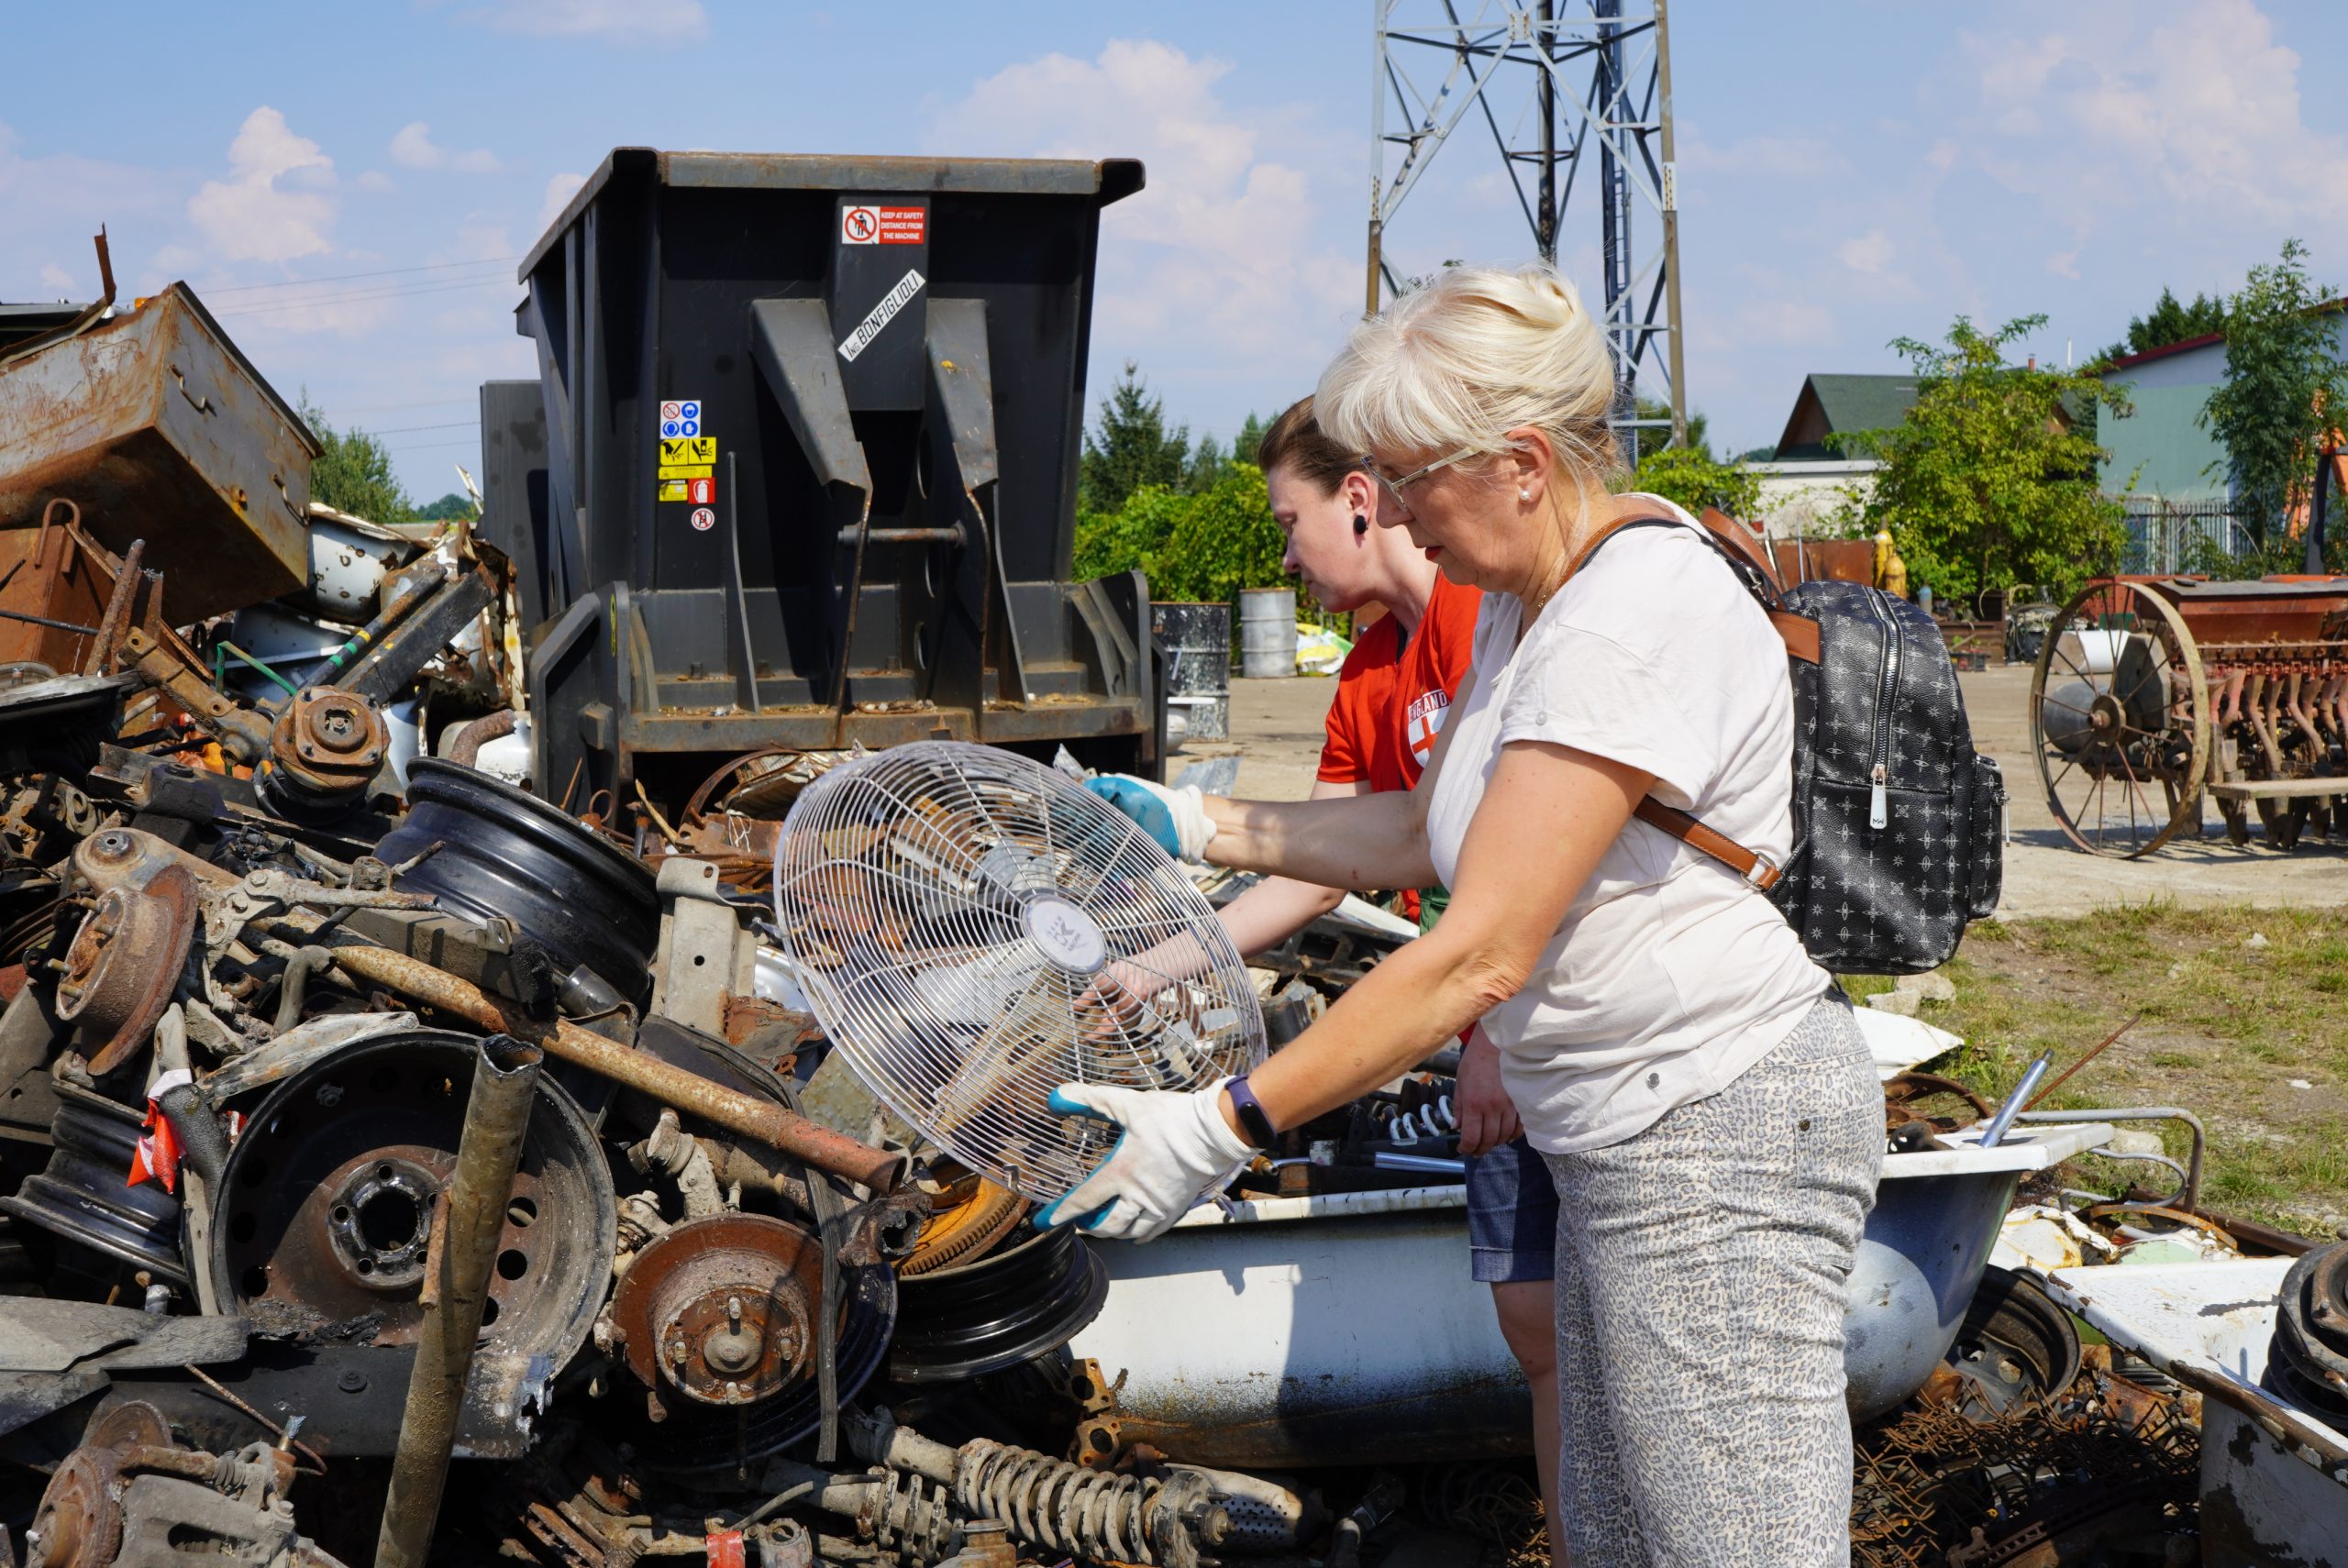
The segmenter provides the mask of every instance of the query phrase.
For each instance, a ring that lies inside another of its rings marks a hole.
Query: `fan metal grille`
[[[881,1101],[968,1166],[1038,1202],[1063,1197],[1106,1157],[1116,1130],[1048,1110],[1049,1091],[1065,1082],[1190,1090],[1253,1067],[1266,1054],[1261,1012],[1242,958],[1191,878],[1127,818],[1062,774],[1015,754],[969,743],[917,742],[856,759],[827,771],[798,797],[777,844],[775,886],[778,926],[819,1021],[856,1073]]]

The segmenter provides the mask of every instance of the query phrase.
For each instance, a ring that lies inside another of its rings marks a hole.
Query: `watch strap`
[[[1257,1149],[1268,1150],[1277,1143],[1279,1133],[1243,1075],[1227,1079],[1224,1087],[1231,1100],[1235,1113],[1246,1138]]]

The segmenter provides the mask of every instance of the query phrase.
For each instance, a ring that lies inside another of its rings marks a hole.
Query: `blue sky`
[[[127,290],[189,279],[281,391],[305,389],[336,423],[380,430],[419,500],[454,487],[453,462],[473,463],[477,382],[532,373],[527,346],[512,333],[513,267],[569,188],[617,143],[749,150],[1143,157],[1150,188],[1106,215],[1091,395],[1132,357],[1180,420],[1219,435],[1305,391],[1359,305],[1370,78],[1369,0],[817,5],[706,0],[385,0],[329,6],[248,2],[229,8],[118,3],[104,9],[10,6],[11,56],[74,65],[15,72],[0,106],[0,299],[89,297],[94,280],[87,237],[105,222]],[[2348,283],[2348,105],[2314,79],[2348,44],[2348,7],[2306,0],[2077,0],[2067,6],[1680,0],[1673,6],[1689,396],[1731,450],[1774,440],[1805,372],[1894,369],[1890,337],[1939,336],[1953,316],[2050,315],[2032,347],[2051,359],[2111,340],[2161,288],[2226,290],[2294,233],[2312,245],[2319,281]],[[1389,234],[1389,253],[1406,273],[1446,259],[1521,260],[1532,247],[1490,152],[1462,138],[1445,149]],[[1595,295],[1597,213],[1570,212],[1560,260]]]

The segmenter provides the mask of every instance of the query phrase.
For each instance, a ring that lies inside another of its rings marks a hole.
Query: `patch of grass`
[[[2287,1227],[2348,1210],[2348,909],[2182,908],[2157,900],[2074,918],[1979,922],[1944,972],[1957,991],[1955,1002],[1923,1008],[1924,1019],[1963,1035],[1966,1044],[1935,1067],[2000,1100],[2036,1055],[2051,1051],[2058,1072],[2132,1016],[2134,1027],[2047,1102],[2066,1109],[2175,1103],[2199,1115],[2210,1130],[2203,1198],[2210,1206]],[[2114,1191],[2132,1181],[2165,1187],[2173,1179],[2146,1165],[2089,1161],[2073,1183]],[[2163,1125],[2169,1155],[2184,1158],[2189,1139],[2182,1126]],[[1855,999],[1889,987],[1890,980],[1852,977],[1844,983]],[[2254,932],[2266,939],[2260,948],[2243,945]],[[2309,1080],[2310,1089],[2289,1088],[2291,1078]]]

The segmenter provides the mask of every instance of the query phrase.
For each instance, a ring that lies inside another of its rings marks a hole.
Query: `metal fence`
[[[2132,496],[2121,498],[2127,534],[2121,571],[2135,576],[2192,571],[2217,558],[2241,558],[2256,554],[2252,536],[2230,502],[2223,501],[2176,502],[2159,497]]]

